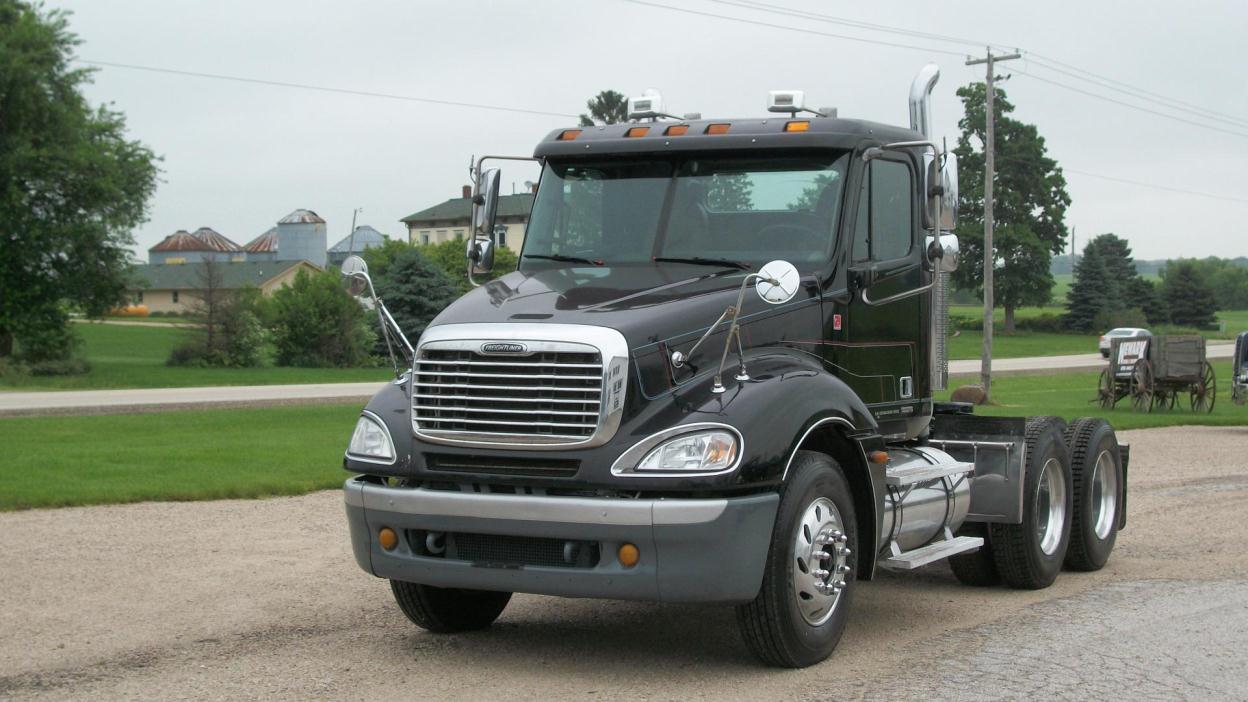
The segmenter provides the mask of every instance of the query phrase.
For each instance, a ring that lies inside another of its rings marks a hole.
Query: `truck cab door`
[[[851,226],[844,230],[851,236],[846,251],[847,276],[845,301],[825,308],[832,317],[830,324],[824,322],[835,371],[871,409],[882,429],[897,422],[897,432],[904,431],[905,420],[917,415],[931,391],[926,369],[928,295],[908,295],[890,303],[887,299],[922,287],[925,277],[919,232],[921,211],[914,165],[904,154],[890,154],[872,160],[863,167]]]

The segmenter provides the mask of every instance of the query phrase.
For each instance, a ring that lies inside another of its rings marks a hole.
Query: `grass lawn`
[[[171,350],[188,331],[182,329],[95,324],[78,324],[73,327],[83,340],[85,354],[93,367],[88,374],[75,376],[23,378],[18,385],[0,385],[0,390],[102,389],[283,384],[382,381],[392,377],[388,368],[290,368],[269,366],[237,369],[169,367],[164,364]]]
[[[211,410],[144,414],[0,419],[0,510],[156,500],[198,500],[299,494],[338,486],[349,476],[341,469],[341,458],[360,410],[359,404],[279,408]]]
[[[1007,335],[998,330],[993,337],[993,358],[1010,358],[1095,353],[1097,352],[1097,337],[1091,336],[1020,331]],[[977,359],[981,357],[982,347],[982,332],[973,330],[964,330],[949,340],[949,351],[951,360]]]
[[[1117,430],[1177,425],[1248,425],[1248,406],[1237,406],[1231,400],[1231,369],[1229,360],[1213,363],[1217,380],[1217,395],[1214,411],[1210,414],[1195,414],[1189,408],[1186,397],[1181,397],[1179,405],[1173,410],[1159,410],[1146,414],[1132,411],[1129,400],[1120,401],[1114,410],[1104,410],[1089,400],[1095,397],[1099,373],[1090,373],[1038,376],[1011,376],[994,380],[992,396],[996,405],[974,409],[977,414],[1008,416],[1027,416],[1056,415],[1068,420],[1084,416],[1094,416],[1106,418]],[[974,383],[975,379],[952,381],[954,387]],[[941,393],[940,399],[948,399],[949,393]]]

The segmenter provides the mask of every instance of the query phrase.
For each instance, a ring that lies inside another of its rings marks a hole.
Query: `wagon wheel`
[[[1214,408],[1216,397],[1216,378],[1212,366],[1206,361],[1204,363],[1200,379],[1192,385],[1190,393],[1191,407],[1194,412],[1202,412],[1211,413]]]
[[[1139,359],[1134,367],[1129,382],[1129,393],[1131,397],[1132,407],[1139,412],[1150,412],[1152,408],[1154,391],[1153,377],[1151,365],[1146,359]]]
[[[1108,368],[1101,372],[1098,384],[1098,395],[1096,399],[1102,409],[1112,409],[1116,403],[1118,398],[1113,375]]]
[[[1159,389],[1155,391],[1153,407],[1157,409],[1173,410],[1176,406],[1179,393],[1173,389]]]

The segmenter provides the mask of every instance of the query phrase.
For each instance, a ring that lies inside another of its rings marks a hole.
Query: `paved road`
[[[21,392],[0,392],[0,416],[109,413],[297,404],[356,401],[364,402],[378,389],[379,383],[330,383],[320,384],[209,387],[79,391]],[[1016,374],[1046,374],[1100,370],[1106,363],[1098,354],[1073,355],[1001,359],[994,361],[994,374],[1000,376]],[[950,372],[953,378],[978,377],[979,360],[951,361]],[[1232,344],[1210,344],[1207,355],[1212,359],[1230,358],[1233,353]]]
[[[1248,694],[1248,484],[1248,428],[1186,427],[1123,433],[1133,445],[1129,523],[1106,570],[1090,574],[1064,573],[1052,588],[1035,592],[960,587],[943,564],[862,584],[857,592],[847,633],[831,660],[803,671],[779,671],[756,666],[740,641],[731,609],[516,596],[493,629],[469,635],[434,636],[410,626],[392,602],[386,584],[359,571],[350,555],[338,492],[272,500],[148,504],[0,513],[0,698],[31,699],[205,698],[786,700],[901,699],[1244,699]]]

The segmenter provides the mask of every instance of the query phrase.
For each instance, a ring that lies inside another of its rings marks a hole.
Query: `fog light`
[[[398,537],[396,532],[392,529],[388,527],[384,527],[379,530],[378,537],[379,544],[387,551],[393,550],[398,545]]]
[[[640,556],[639,549],[634,545],[630,543],[625,543],[619,547],[617,556],[620,564],[627,568],[631,568],[638,563]]]

